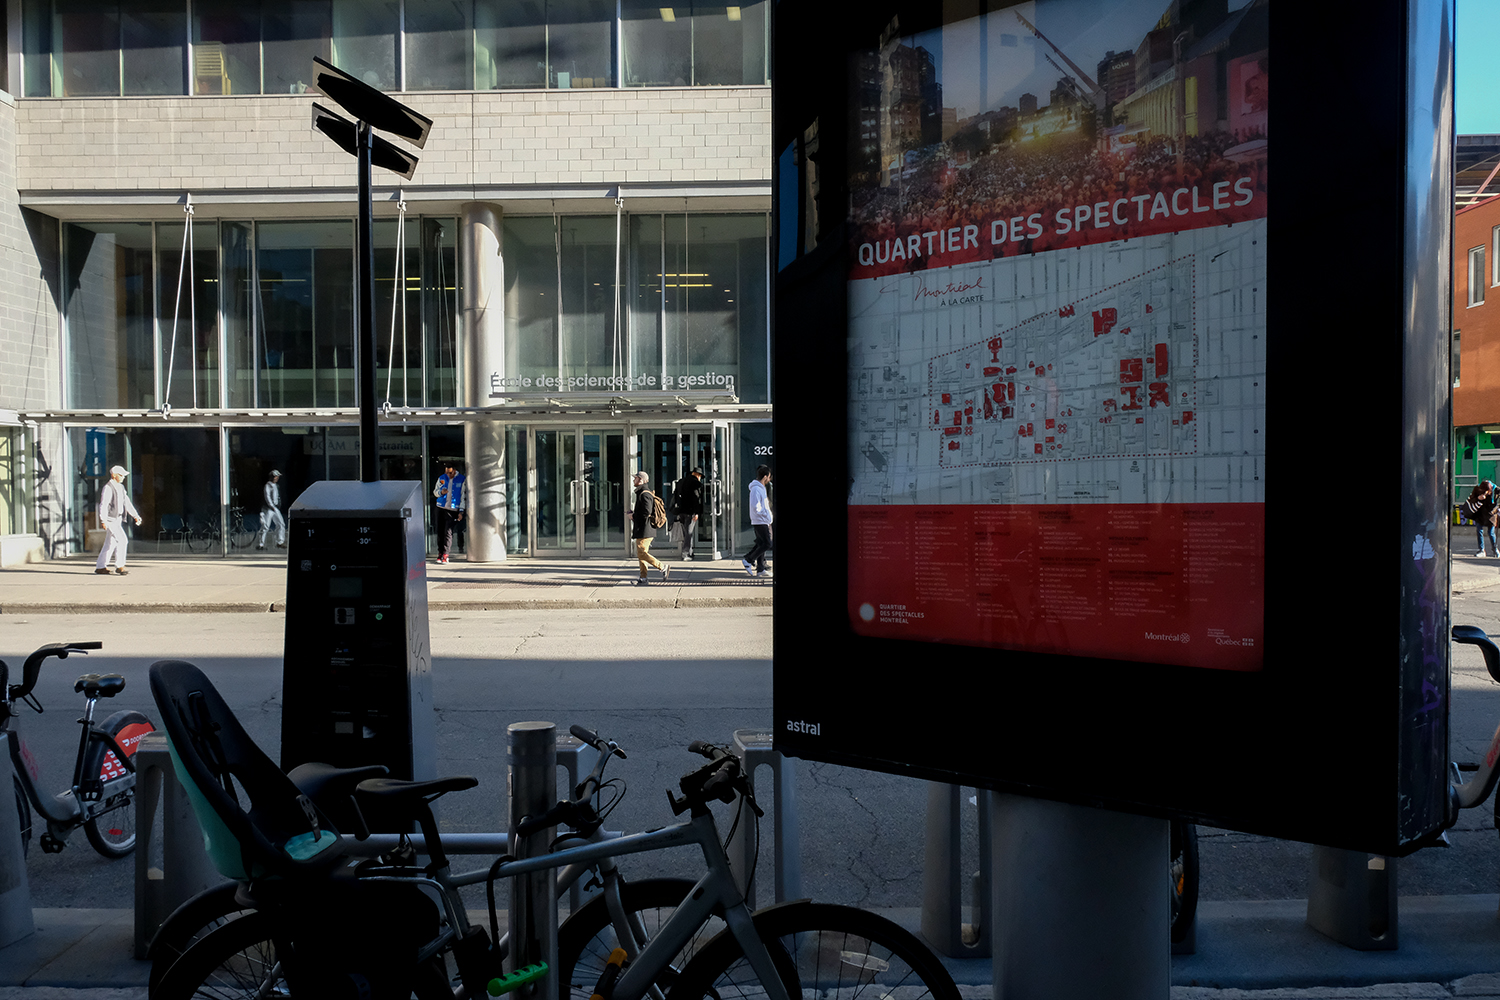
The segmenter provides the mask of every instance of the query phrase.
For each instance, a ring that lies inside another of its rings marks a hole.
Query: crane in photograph
[[[1085,97],[1098,109],[1103,109],[1106,103],[1106,93],[1056,45],[1018,11],[1012,11],[1026,29],[1055,53],[1069,69],[1065,73],[1065,78],[1069,73],[1073,79],[1073,89],[1078,90],[1080,83],[1084,93],[1079,96]],[[1044,57],[1058,69],[1062,70],[1050,56],[1044,53]]]

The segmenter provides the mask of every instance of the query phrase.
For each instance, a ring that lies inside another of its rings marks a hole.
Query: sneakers
[[[127,575],[127,570],[123,568],[117,567],[114,571],[114,575],[122,576]]]
[[[643,586],[648,585],[648,580],[645,576],[641,576],[634,584],[638,586]]]
[[[449,557],[446,555],[438,555],[436,562],[439,564],[445,564],[449,562]]]
[[[742,559],[742,565],[749,576],[754,577],[756,574],[755,568],[748,560]]]
[[[96,568],[94,572],[97,575],[111,575],[111,571],[107,568]]]
[[[669,577],[670,567],[664,563],[661,567],[662,579],[665,583]]]
[[[1486,558],[1486,551],[1484,548],[1480,548],[1476,554],[1480,558]]]

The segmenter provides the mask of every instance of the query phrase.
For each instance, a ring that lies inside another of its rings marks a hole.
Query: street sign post
[[[361,481],[369,483],[379,481],[374,315],[375,311],[372,184],[371,171],[376,164],[409,180],[419,160],[373,133],[384,130],[423,149],[431,129],[432,120],[315,56],[313,76],[316,88],[357,119],[353,123],[314,102],[312,125],[358,159],[358,209],[357,237],[359,248],[358,331]]]

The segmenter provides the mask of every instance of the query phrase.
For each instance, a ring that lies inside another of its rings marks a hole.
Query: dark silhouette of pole
[[[358,344],[360,431],[359,437],[361,481],[368,483],[379,482],[378,423],[376,405],[376,344],[374,324],[375,304],[373,232],[372,166],[372,127],[361,120],[357,125],[358,141],[358,211],[357,245],[359,250]]]

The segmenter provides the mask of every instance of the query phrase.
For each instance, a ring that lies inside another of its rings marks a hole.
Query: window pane
[[[422,280],[419,223],[413,218],[406,221],[402,254],[397,254],[398,221],[377,219],[374,226],[375,327],[377,376],[376,381],[377,403],[389,402],[394,406],[422,406],[422,337],[421,296]],[[395,293],[399,287],[401,300],[398,308]]]
[[[184,94],[184,63],[186,52],[186,9],[181,0],[125,0],[121,5],[123,93],[137,95]]]
[[[149,409],[154,407],[153,286],[151,271],[151,224],[68,224],[65,231],[65,316],[67,331],[68,406],[75,409],[120,408]]]
[[[92,96],[118,96],[120,92],[120,30],[118,4],[113,0],[56,0],[52,42],[62,50],[56,54],[53,95],[67,97]]]
[[[253,328],[257,333],[260,329],[258,313],[254,318],[256,322],[252,329],[251,264],[251,222],[224,222],[221,229],[223,245],[224,319],[226,330],[227,355],[228,405],[234,408],[248,408],[255,405],[255,376],[259,354],[257,346],[258,337],[252,335]]]
[[[693,7],[693,39],[694,85],[742,85],[767,83],[765,61],[767,2],[740,7]]]
[[[745,399],[747,375],[752,383],[747,391],[765,401],[767,322],[765,305],[767,236],[765,215],[692,215],[665,217],[667,265],[663,274],[665,346],[664,375],[673,381],[668,387],[696,391],[733,392]]]
[[[218,289],[216,224],[205,222],[192,225],[192,248],[184,247],[185,225],[176,222],[158,225],[158,296],[161,338],[160,369],[163,373],[163,397],[175,408],[218,408]],[[191,249],[184,268],[184,249]]]
[[[192,68],[192,87],[195,94],[256,94],[260,92],[260,16],[258,3],[240,6],[205,8],[201,5],[194,5]]]
[[[456,406],[456,381],[458,342],[458,287],[456,243],[457,224],[455,218],[422,219],[422,307],[426,340],[427,370],[427,406]]]
[[[313,60],[315,56],[331,61],[332,0],[265,0],[263,7],[263,64],[265,93],[300,93],[305,91],[312,76]]]
[[[649,7],[640,0],[622,0],[622,27],[625,86],[687,86],[692,82],[692,20],[690,7],[663,7],[654,2]]]
[[[661,216],[633,216],[630,220],[631,242],[630,320],[629,333],[633,376],[652,375],[661,376],[661,346],[663,303],[663,220]]]
[[[474,58],[471,48],[473,32],[469,17],[469,5],[447,0],[405,0],[405,22],[406,90],[464,90],[471,89]]]
[[[476,89],[541,88],[547,85],[546,60],[547,27],[543,3],[512,0],[475,0]]]
[[[23,0],[22,14],[23,28],[24,96],[33,97],[43,97],[52,96],[53,23],[50,0]]]
[[[262,327],[259,358],[259,406],[313,406],[355,406],[352,222],[264,223],[256,227]]]
[[[554,379],[559,374],[556,336],[558,278],[552,218],[506,218],[503,222],[502,249],[507,287],[506,312],[507,377]],[[534,383],[531,390],[544,388]]]
[[[390,0],[333,0],[333,65],[371,86],[386,91],[397,90],[395,49],[398,20],[398,5]]]
[[[560,0],[546,4],[548,30],[548,86],[561,89],[603,87],[613,86],[612,39],[615,13],[614,4],[595,0]]]
[[[606,377],[625,374],[627,359],[624,353],[623,332],[617,344],[614,320],[615,249],[615,220],[611,217],[566,217],[561,220],[562,313],[561,320],[561,368],[563,377],[584,376]]]

